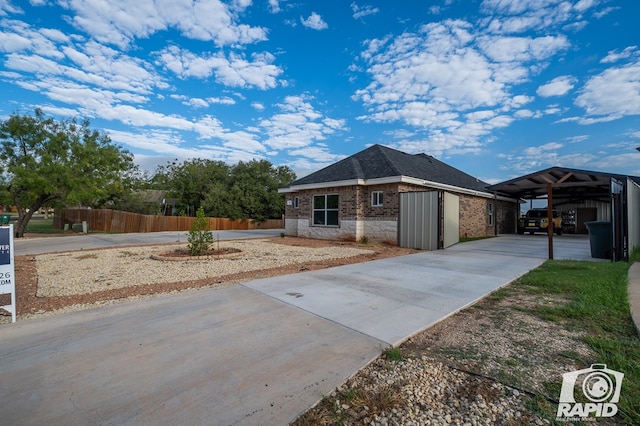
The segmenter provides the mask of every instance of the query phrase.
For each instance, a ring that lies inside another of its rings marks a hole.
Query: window
[[[295,196],[297,197],[294,197],[293,202],[293,207],[294,209],[298,209],[299,207],[299,197]]]
[[[383,192],[381,191],[373,191],[371,194],[371,206],[376,207],[383,206]]]
[[[318,195],[313,197],[313,225],[324,226],[338,226],[338,195]]]
[[[488,203],[488,221],[490,226],[493,226],[494,224],[494,216],[493,203]]]

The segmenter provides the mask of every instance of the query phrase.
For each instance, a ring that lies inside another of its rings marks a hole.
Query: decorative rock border
[[[177,256],[173,254],[175,252],[165,252],[151,255],[150,258],[155,260],[164,261],[202,261],[222,259],[227,259],[241,256],[245,253],[241,250],[233,248],[225,248],[225,250],[237,250],[235,251],[221,254],[211,253],[205,255],[199,256],[185,256],[183,255]]]

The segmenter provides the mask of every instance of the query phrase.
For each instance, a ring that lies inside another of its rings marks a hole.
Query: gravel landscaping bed
[[[166,245],[52,254],[36,256],[36,265],[38,281],[37,297],[65,296],[98,292],[111,289],[162,283],[196,281],[271,268],[276,268],[294,264],[352,257],[360,255],[373,254],[370,250],[345,246],[305,247],[280,244],[275,244],[268,240],[220,241],[219,248],[235,248],[243,251],[240,255],[229,258],[225,257],[205,256],[200,260],[180,260],[174,261],[158,260],[151,257],[155,254],[170,253]],[[187,244],[172,249],[185,248]]]

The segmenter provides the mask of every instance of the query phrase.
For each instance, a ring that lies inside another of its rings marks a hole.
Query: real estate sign
[[[0,308],[4,309],[12,314],[12,322],[16,321],[15,279],[14,262],[14,256],[13,229],[13,225],[11,224],[7,226],[0,226],[0,294],[11,294],[11,305],[0,305]]]

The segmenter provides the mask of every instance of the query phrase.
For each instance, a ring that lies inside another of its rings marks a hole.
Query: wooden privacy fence
[[[171,231],[190,231],[195,217],[145,215],[109,209],[62,209],[53,222],[61,229],[67,224],[81,223],[86,220],[89,231],[98,231],[122,233],[137,233]],[[228,218],[207,218],[210,230],[238,230],[261,229],[277,229],[284,228],[284,221],[280,219],[271,219],[260,222],[240,219],[233,220]]]

